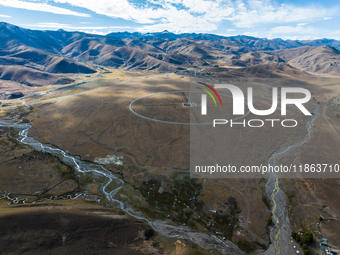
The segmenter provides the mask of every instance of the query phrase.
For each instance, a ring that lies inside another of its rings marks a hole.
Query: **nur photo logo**
[[[213,101],[215,106],[218,105],[214,96],[211,92],[213,92],[220,102],[220,106],[223,106],[220,94],[215,90],[218,90],[224,93],[228,92],[231,93],[232,103],[232,115],[235,116],[245,115],[245,105],[247,105],[249,112],[257,116],[266,116],[274,114],[278,107],[280,98],[281,116],[287,116],[287,106],[292,105],[296,107],[306,116],[310,116],[311,114],[303,104],[310,102],[311,96],[310,91],[304,88],[290,87],[281,87],[283,88],[272,87],[271,96],[271,106],[267,109],[259,109],[255,106],[253,88],[251,87],[247,87],[247,91],[246,100],[244,93],[238,86],[230,84],[215,84],[214,87],[204,83],[197,82],[207,88],[196,87],[206,93],[201,94],[201,115],[203,116],[208,114],[208,109],[207,96],[208,94]],[[230,120],[220,117],[222,118],[213,118],[213,126],[230,123],[231,126],[240,124],[244,126],[248,123],[248,127],[262,127],[265,122],[271,122],[273,128],[276,121],[281,121],[281,125],[284,127],[295,127],[298,122],[294,119],[286,119],[282,120],[278,119],[250,119],[246,124],[246,119],[241,122],[236,122],[231,119]],[[293,125],[288,125],[287,122],[293,122]],[[295,98],[294,96],[300,95],[300,98]],[[213,108],[209,110],[215,109]],[[280,89],[280,96],[279,92]]]

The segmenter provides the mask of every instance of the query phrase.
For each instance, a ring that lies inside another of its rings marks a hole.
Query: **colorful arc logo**
[[[216,90],[212,87],[211,86],[204,83],[198,82],[198,83],[203,85],[205,86],[215,93],[215,94],[218,98],[221,105],[222,107],[222,102],[220,97]],[[212,94],[207,90],[203,88],[197,87],[197,88],[202,90],[208,94],[213,100],[215,104],[216,105],[217,105],[216,101]]]
[[[206,115],[207,113],[207,95],[208,94],[213,100],[215,104],[216,107],[217,105],[216,101],[215,99],[211,92],[206,89],[198,87],[197,88],[202,90],[207,93],[201,95],[201,113],[202,115]],[[199,82],[199,84],[201,84],[205,86],[211,90],[218,98],[221,105],[222,107],[222,102],[220,97],[216,90],[214,88],[207,84]]]

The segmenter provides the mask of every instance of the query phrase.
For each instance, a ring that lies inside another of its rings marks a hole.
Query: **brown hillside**
[[[222,78],[241,77],[246,77],[269,78],[287,78],[287,76],[291,76],[299,78],[307,78],[313,76],[292,66],[288,64],[280,62],[281,63],[272,63],[260,64],[252,66],[241,68],[224,68],[220,67],[216,68],[207,68],[206,71],[218,75],[216,76]]]
[[[8,66],[0,65],[0,79],[6,80],[10,80],[24,84],[28,86],[33,86],[56,85],[67,84],[75,81],[67,77],[61,75],[51,74],[28,68],[19,66]]]
[[[276,54],[290,64],[295,67],[308,72],[336,75],[340,75],[340,52],[330,47],[326,46],[320,47],[302,47],[294,49],[285,50],[277,51]]]

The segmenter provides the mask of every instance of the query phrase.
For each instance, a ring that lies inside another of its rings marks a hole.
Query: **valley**
[[[0,65],[0,91],[5,93],[1,100],[0,141],[0,193],[0,225],[19,231],[0,236],[0,242],[15,242],[21,238],[19,226],[27,233],[35,231],[39,246],[26,236],[26,241],[19,249],[11,245],[1,252],[35,251],[43,255],[50,246],[54,253],[67,253],[75,247],[93,253],[151,254],[287,254],[295,251],[290,237],[291,231],[309,231],[313,233],[315,242],[308,247],[313,254],[317,254],[322,238],[327,238],[331,246],[339,247],[338,226],[340,210],[336,202],[340,188],[338,179],[317,179],[309,176],[297,179],[286,176],[265,176],[261,178],[190,178],[190,125],[178,125],[190,121],[190,107],[184,107],[192,83],[202,82],[212,85],[219,83],[233,84],[245,91],[247,87],[253,87],[256,106],[264,110],[271,105],[271,87],[304,87],[312,93],[312,101],[305,105],[313,113],[312,117],[299,115],[297,109],[289,106],[287,115],[296,118],[299,124],[294,130],[267,126],[260,132],[249,127],[223,131],[230,147],[224,154],[227,159],[247,165],[269,164],[274,156],[293,145],[297,147],[277,159],[273,164],[337,163],[339,128],[337,99],[339,91],[339,65],[338,42],[308,41],[304,42],[264,40],[248,37],[219,38],[212,35],[186,34],[177,35],[167,32],[144,35],[114,33],[104,36],[62,31],[35,31],[22,29],[29,41],[13,39],[1,41],[3,49]],[[47,236],[43,238],[45,222],[52,222]],[[54,39],[46,45],[42,39],[47,34]],[[39,225],[33,227],[22,219],[38,221]],[[2,33],[12,25],[1,23]],[[278,118],[279,109],[268,118]],[[313,122],[313,133],[307,124]],[[86,227],[84,221],[93,222]],[[225,104],[231,108],[231,100]],[[250,113],[249,119],[257,117]],[[320,223],[320,214],[325,219]]]

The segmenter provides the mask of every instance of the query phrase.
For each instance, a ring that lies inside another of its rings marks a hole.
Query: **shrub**
[[[296,239],[297,235],[298,235],[296,231],[293,231],[291,235],[292,238],[295,239]]]
[[[267,221],[268,225],[272,225],[272,217],[269,217]]]
[[[311,244],[313,241],[313,234],[310,232],[306,232],[305,235],[305,240],[307,244]]]
[[[295,239],[298,243],[302,240],[301,239],[300,235],[297,234],[296,238]]]

